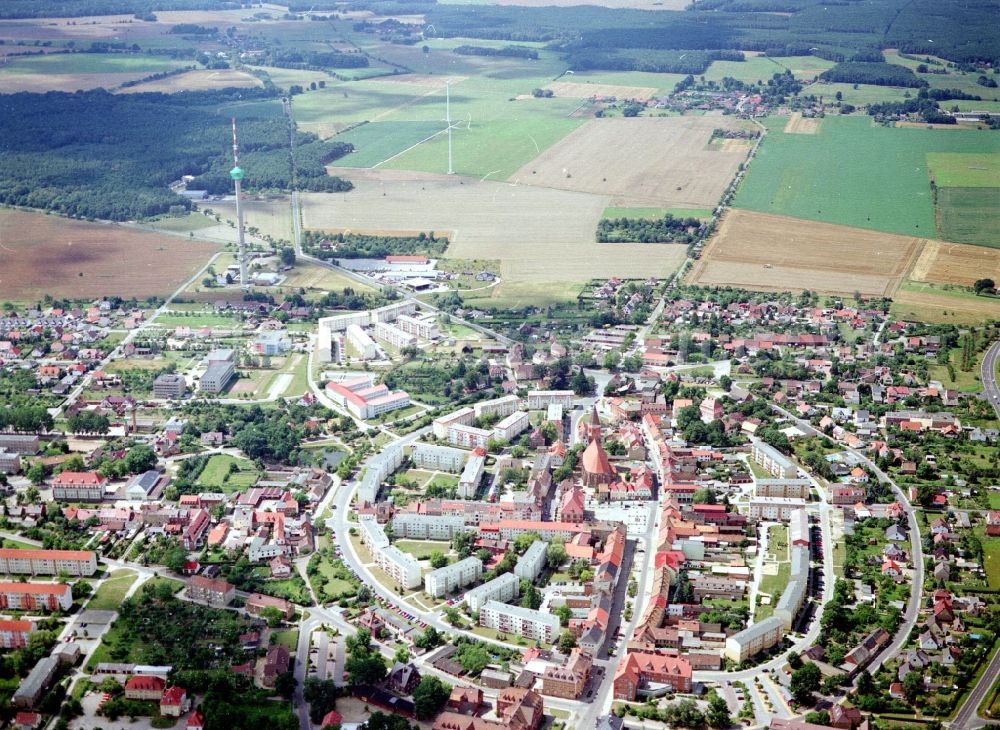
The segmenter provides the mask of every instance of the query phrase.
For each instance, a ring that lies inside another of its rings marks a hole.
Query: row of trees
[[[689,244],[698,238],[703,229],[703,224],[699,219],[692,217],[676,217],[666,213],[662,218],[632,218],[626,217],[601,219],[598,224],[596,236],[598,242],[631,242],[652,243],[675,242]]]
[[[428,233],[422,232],[415,236],[387,236],[347,233],[327,234],[317,231],[305,231],[303,241],[304,247],[317,257],[327,260],[338,258],[382,258],[388,255],[422,255],[433,256],[443,254],[448,245],[448,237],[437,237],[433,231]],[[324,243],[336,246],[335,250],[320,248]]]
[[[529,59],[534,60],[538,59],[539,55],[536,49],[524,46],[512,45],[505,46],[501,48],[469,45],[464,45],[454,48],[453,52],[460,55],[480,56],[491,57],[509,57]]]

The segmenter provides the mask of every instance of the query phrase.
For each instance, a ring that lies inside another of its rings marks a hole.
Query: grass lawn
[[[955,374],[955,380],[950,379],[948,368],[944,365],[930,365],[928,369],[929,377],[940,381],[947,388],[953,388],[968,393],[979,392],[983,388],[979,379],[980,367],[985,352],[978,353],[975,366],[972,371],[964,371],[959,368],[960,354],[959,350],[955,349],[951,353],[949,358]]]
[[[295,628],[285,630],[276,632],[271,635],[275,638],[276,643],[283,645],[288,648],[293,655],[296,652],[299,635],[299,630]]]
[[[229,494],[249,488],[260,477],[250,461],[223,454],[215,454],[210,459],[198,479],[199,484]],[[239,471],[230,473],[230,468],[234,463]]]
[[[995,590],[1000,588],[1000,538],[981,536],[984,554],[984,567],[990,588]]]
[[[467,307],[495,307],[501,309],[514,309],[529,306],[542,306],[576,300],[586,282],[537,282],[503,281],[498,286],[481,292],[471,292],[461,296]]]
[[[402,551],[410,554],[419,560],[428,559],[433,552],[440,552],[446,555],[449,553],[451,548],[449,543],[445,541],[424,541],[401,539],[394,542],[395,546]]]
[[[38,549],[38,546],[36,545],[10,538],[3,538],[2,545],[4,548],[23,549]]]
[[[425,121],[389,121],[385,122],[374,122],[360,126],[342,133],[336,137],[336,141],[354,144],[355,151],[336,161],[337,166],[350,167],[373,167],[399,153],[437,133],[442,132],[446,127],[445,122]]]
[[[109,578],[102,583],[87,605],[87,609],[110,610],[116,610],[122,602],[127,592],[137,578],[137,574],[133,570],[121,569],[112,572]]]
[[[457,486],[459,482],[459,477],[448,474],[436,474],[429,483],[428,486],[437,486],[450,487]]]
[[[821,132],[815,135],[785,134],[781,130],[786,119],[768,119],[770,130],[735,197],[734,205],[739,208],[907,235],[932,237],[935,230],[934,204],[927,164],[928,153],[979,153],[1000,150],[1000,140],[976,130],[933,130],[914,128],[887,128],[875,126],[869,118],[828,116],[824,119]],[[845,149],[853,151],[846,159],[842,153]],[[841,174],[830,176],[831,169],[838,169]]]
[[[152,586],[151,590],[155,590],[160,585],[169,585],[174,593],[180,592],[184,587],[184,583],[179,580],[157,576],[152,578],[145,583],[143,587],[148,586]]]
[[[755,479],[770,479],[774,477],[762,467],[757,464],[753,459],[748,459],[746,463]]]

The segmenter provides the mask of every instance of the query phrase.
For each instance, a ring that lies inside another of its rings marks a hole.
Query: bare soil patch
[[[432,231],[451,236],[445,258],[499,260],[501,277],[516,282],[582,282],[594,277],[620,276],[627,277],[663,276],[675,270],[685,256],[685,246],[666,244],[598,244],[595,240],[596,225],[610,201],[606,196],[451,176],[378,169],[350,171],[356,189],[346,194],[308,194],[302,195],[304,227],[319,230],[336,229],[398,231]]]
[[[123,93],[133,93],[156,92],[171,93],[190,90],[210,90],[236,87],[242,88],[263,86],[262,82],[256,77],[248,73],[230,69],[225,70],[196,70],[148,82],[120,90]]]
[[[787,134],[817,134],[820,127],[821,119],[812,117],[812,118],[803,117],[800,112],[793,112],[789,120],[782,131]]]
[[[645,101],[653,97],[657,90],[653,87],[641,87],[621,85],[582,83],[560,81],[547,84],[544,88],[553,92],[555,96],[582,99],[588,99],[592,98],[605,99],[614,98],[619,100],[632,99]]]
[[[924,244],[925,240],[849,227],[739,210],[730,210],[725,215],[715,235],[688,276],[691,282],[706,285],[728,285],[773,291],[800,291],[804,289],[837,294],[890,295],[894,293]]]
[[[99,88],[115,88],[123,83],[147,76],[149,72],[112,73],[92,74],[87,73],[71,74],[27,73],[10,73],[0,74],[0,93],[30,92],[41,93],[49,91],[64,91],[69,92]]]
[[[708,146],[714,128],[749,129],[749,123],[723,116],[594,119],[575,130],[516,172],[509,180],[536,186],[611,196],[617,204],[688,208],[711,208],[718,204],[724,190],[747,155],[748,148],[726,149],[719,145]]]
[[[1000,249],[930,240],[926,242],[908,277],[914,281],[945,284],[956,284],[970,287],[975,281],[1000,271]]]
[[[150,233],[123,226],[76,221],[49,215],[0,208],[0,291],[5,301],[34,301],[48,294],[53,296],[86,299],[115,295],[127,298],[169,295],[199,270],[218,249],[217,245],[176,237]]]

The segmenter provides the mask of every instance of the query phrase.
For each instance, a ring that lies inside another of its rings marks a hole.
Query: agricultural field
[[[689,274],[689,281],[702,285],[735,286],[773,291],[800,290],[805,289],[835,294],[891,295],[899,285],[923,245],[920,239],[732,209],[724,216],[716,233]]]
[[[72,54],[44,54],[19,57],[0,66],[0,93],[62,91],[73,91],[103,87],[109,88],[153,74],[180,68],[191,63],[168,58],[143,55],[76,53]]]
[[[991,154],[979,153],[928,153],[927,158],[928,167],[932,178],[938,187],[956,187],[961,188],[974,187],[997,188],[1000,183],[1000,152]]]
[[[977,296],[967,289],[956,289],[953,285],[904,281],[893,297],[891,316],[901,319],[937,323],[970,324],[978,325],[987,319],[1000,319],[1000,299]]]
[[[337,141],[353,144],[355,151],[336,161],[339,166],[364,168],[378,166],[411,147],[446,129],[444,122],[422,121],[389,121],[367,123],[337,135]]]
[[[172,76],[135,85],[121,90],[124,93],[146,93],[151,92],[172,93],[184,91],[221,89],[235,87],[243,88],[264,86],[262,82],[257,77],[245,72],[227,69],[225,70],[195,70]]]
[[[562,80],[570,80],[579,85],[612,86],[642,88],[654,88],[657,95],[666,94],[673,90],[676,84],[686,77],[682,74],[678,74],[632,71],[580,71],[570,76],[561,76]]]
[[[657,92],[657,87],[646,87],[571,81],[555,81],[547,84],[544,88],[553,92],[556,97],[563,97],[579,99],[589,99],[594,97],[623,99],[647,100],[655,96]]]
[[[783,134],[817,134],[820,130],[822,119],[818,118],[804,118],[800,112],[793,112],[783,130]]]
[[[936,222],[939,236],[948,240],[993,247],[1000,247],[1000,241],[997,237],[997,232],[1000,228],[1000,187],[989,188],[977,187],[957,187],[953,188],[939,188],[937,192],[937,217]]]
[[[695,208],[715,207],[750,149],[741,145],[734,149],[708,144],[714,128],[749,129],[750,124],[721,116],[692,117],[597,119],[590,121],[541,154],[510,177],[512,182],[610,196],[618,203],[672,207]]]
[[[602,213],[602,218],[632,218],[657,219],[669,214],[676,218],[684,218],[691,217],[705,219],[711,218],[712,210],[707,208],[660,208],[611,206]]]
[[[347,195],[303,194],[303,225],[310,229],[395,230],[454,231],[445,258],[499,260],[502,283],[497,289],[503,290],[507,283],[584,282],[596,277],[619,276],[630,278],[669,275],[685,258],[685,248],[677,244],[599,244],[595,242],[596,225],[609,202],[608,197],[489,181],[476,182],[461,178],[381,170],[356,172],[351,177],[357,188]]]
[[[867,117],[828,116],[822,121],[820,133],[812,135],[782,133],[786,118],[767,119],[769,131],[734,200],[737,208],[919,237],[935,237],[935,213],[928,169],[927,153],[979,153],[1000,151],[1000,139],[986,131],[966,130],[941,131],[924,129],[878,127]]]
[[[1000,249],[943,242],[934,240],[926,242],[919,257],[908,275],[908,279],[918,282],[941,284],[950,284],[969,287],[988,272],[1000,271]]]
[[[46,295],[87,299],[111,295],[143,299],[150,296],[167,296],[203,268],[219,249],[213,244],[141,231],[121,225],[109,225],[65,219],[56,216],[0,208],[0,290],[5,301],[32,302]]]

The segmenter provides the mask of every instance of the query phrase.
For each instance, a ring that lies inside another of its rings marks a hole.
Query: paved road
[[[997,418],[1000,419],[1000,388],[997,381],[997,366],[1000,359],[1000,340],[992,344],[984,357],[981,370],[981,380],[985,397],[992,405],[996,413]]]
[[[906,513],[910,534],[911,561],[913,565],[913,572],[910,597],[900,626],[892,642],[879,653],[867,668],[873,673],[881,666],[883,662],[898,655],[904,646],[911,631],[918,621],[924,578],[924,559],[921,534],[915,511],[904,491],[864,453],[835,441],[845,451],[850,453],[868,466],[880,481],[889,484]],[[831,439],[815,429],[810,423],[799,418],[782,408],[772,404],[771,408],[791,420],[805,433]],[[833,586],[832,570],[826,575],[827,586]],[[832,553],[832,544],[825,534],[824,540],[827,550]]]
[[[993,722],[989,723],[978,716],[977,710],[1000,673],[1000,651],[997,651],[978,682],[959,709],[954,718],[948,725],[954,730],[972,730],[987,724],[995,725],[998,723]]]

